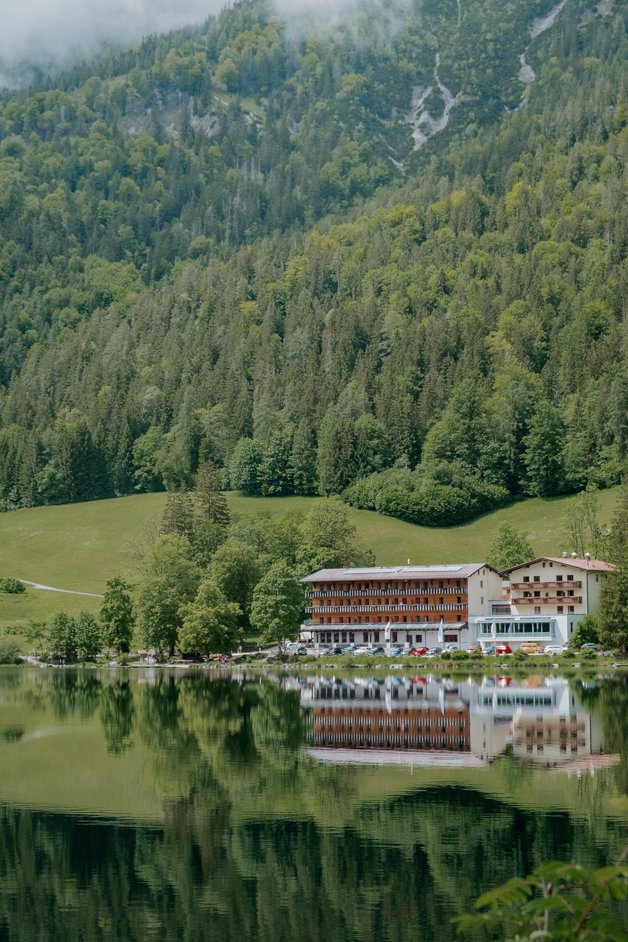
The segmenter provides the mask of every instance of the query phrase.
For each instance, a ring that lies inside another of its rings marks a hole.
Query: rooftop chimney
[[[562,554],[562,558],[568,558],[568,553],[565,551],[563,551]]]
[[[585,560],[589,561],[591,560],[591,556],[590,553],[586,552],[584,555]]]
[[[576,552],[572,552],[571,554],[571,558],[573,559],[577,559],[578,558],[578,554]]]

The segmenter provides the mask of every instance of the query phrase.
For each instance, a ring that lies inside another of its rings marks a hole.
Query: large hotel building
[[[449,642],[461,644],[507,642],[514,649],[523,641],[566,644],[578,621],[598,608],[603,581],[615,567],[599,560],[565,554],[561,557],[542,557],[519,565],[501,574],[485,563],[348,569],[323,569],[304,578],[307,622],[302,625],[301,636],[317,645],[353,644],[410,646],[443,644]]]
[[[489,601],[502,597],[502,582],[500,574],[485,563],[466,564],[321,570],[303,579],[306,589],[306,612],[309,618],[302,630],[310,632],[312,640],[317,644],[353,643],[358,644],[382,644],[386,642],[407,645],[469,641],[470,614],[481,615],[490,613]]]

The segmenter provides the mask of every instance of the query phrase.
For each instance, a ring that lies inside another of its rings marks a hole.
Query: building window
[[[540,576],[536,575],[533,577],[533,581],[536,583],[540,582]]]
[[[456,599],[457,604],[461,604],[461,598],[459,595]]]
[[[530,581],[530,577],[528,576],[524,576],[523,579],[524,582],[529,583]]]
[[[534,606],[534,614],[540,614],[541,612],[540,606]]]
[[[563,613],[564,608],[561,604],[560,606],[557,606],[557,612],[559,613]]]
[[[570,613],[574,613],[575,609],[573,605],[569,605],[571,606],[568,606],[568,612]]]

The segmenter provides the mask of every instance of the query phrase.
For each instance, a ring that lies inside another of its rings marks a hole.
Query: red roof
[[[527,568],[536,563],[544,561],[549,561],[579,570],[603,572],[613,572],[616,567],[612,564],[600,560],[594,559],[574,558],[570,556],[566,557],[556,557],[544,556],[512,567],[503,571],[505,573],[510,573],[518,570]]]

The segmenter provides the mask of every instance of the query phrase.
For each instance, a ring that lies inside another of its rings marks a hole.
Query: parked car
[[[470,654],[482,653],[482,649],[481,644],[477,643],[475,644],[471,644],[466,647],[466,652]]]
[[[422,645],[420,646],[413,647],[410,653],[414,656],[423,656],[429,654],[429,647]]]
[[[496,649],[495,645],[491,644],[485,644],[482,648],[483,654],[488,656],[492,656],[496,654]]]
[[[554,655],[562,654],[565,650],[565,646],[558,644],[549,644],[545,646],[544,651],[545,654]]]
[[[389,657],[394,657],[402,655],[404,653],[404,649],[400,646],[396,646],[389,649],[387,653]]]
[[[355,648],[355,655],[361,655],[370,654],[372,649],[367,645],[362,645]]]
[[[348,645],[344,645],[341,649],[341,653],[344,654],[351,654],[355,653],[356,649],[355,645],[353,644],[346,644]]]
[[[586,643],[580,646],[580,650],[592,650],[596,651],[599,649],[599,645],[595,643]]]
[[[449,653],[460,649],[458,642],[450,642],[445,644],[443,650]]]
[[[436,646],[432,648],[429,650],[430,655],[437,656],[443,653],[443,649],[442,646]]]
[[[377,655],[384,654],[386,649],[382,646],[379,645],[371,647],[369,653],[373,655]]]
[[[542,652],[542,646],[538,642],[532,641],[525,641],[520,644],[520,650],[525,652],[527,654],[538,654]]]
[[[509,644],[505,643],[499,643],[496,647],[496,655],[505,655],[512,654],[512,649]]]

